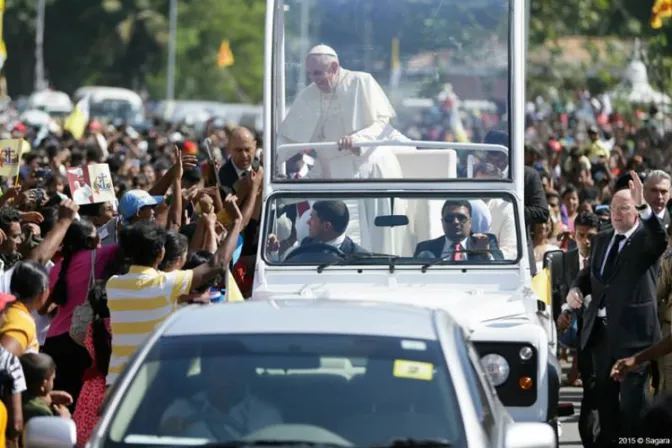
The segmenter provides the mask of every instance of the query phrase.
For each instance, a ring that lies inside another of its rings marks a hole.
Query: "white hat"
[[[334,49],[326,45],[322,44],[321,44],[314,47],[310,50],[308,54],[309,56],[314,55],[314,56],[321,55],[325,55],[334,57],[338,60],[338,56]]]

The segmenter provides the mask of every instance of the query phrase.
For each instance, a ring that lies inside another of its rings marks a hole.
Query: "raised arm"
[[[27,255],[27,260],[31,260],[36,261],[41,264],[45,264],[52,259],[60,247],[63,239],[69,227],[75,218],[79,207],[75,202],[69,199],[65,199],[59,204],[58,219],[51,230],[40,244]]]
[[[172,184],[172,202],[168,211],[167,230],[172,230],[179,229],[181,225],[183,207],[182,200],[182,185],[181,180],[184,173],[184,165],[181,151],[175,146],[175,156],[176,160],[175,167],[175,173]]]
[[[208,263],[202,264],[193,270],[192,289],[196,289],[207,284],[211,281],[219,274],[226,271],[227,266],[232,259],[237,243],[239,235],[241,229],[242,219],[241,213],[237,205],[237,198],[233,195],[228,195],[225,200],[224,206],[229,214],[233,219],[233,223],[224,241],[214,255],[213,259]]]

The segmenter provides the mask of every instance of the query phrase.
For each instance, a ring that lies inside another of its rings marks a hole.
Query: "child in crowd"
[[[66,405],[53,403],[50,394],[52,392],[56,371],[56,365],[51,357],[43,353],[26,353],[20,359],[26,383],[26,390],[22,397],[24,426],[31,418],[39,416],[61,416],[65,418],[72,418]]]

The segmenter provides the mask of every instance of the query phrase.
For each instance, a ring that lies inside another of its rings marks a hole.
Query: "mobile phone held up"
[[[51,169],[50,169],[41,168],[34,171],[34,177],[40,179],[41,179],[45,178],[51,174]]]
[[[251,166],[253,171],[258,172],[259,170],[260,165],[260,161],[258,157],[255,157],[253,161]],[[249,175],[249,172],[247,171],[243,171],[245,172],[241,173],[241,177],[245,177]]]

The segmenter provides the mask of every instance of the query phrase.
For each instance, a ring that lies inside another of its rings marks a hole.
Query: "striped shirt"
[[[26,383],[21,364],[18,357],[0,345],[0,388],[4,392],[11,391],[11,395],[24,392],[26,389]]]
[[[112,334],[112,351],[109,370],[106,381],[108,385],[113,384],[129,359],[144,342],[153,331],[158,326],[177,308],[177,302],[179,297],[190,292],[193,276],[193,271],[160,272],[152,268],[132,265],[128,274],[110,277],[106,286]]]

